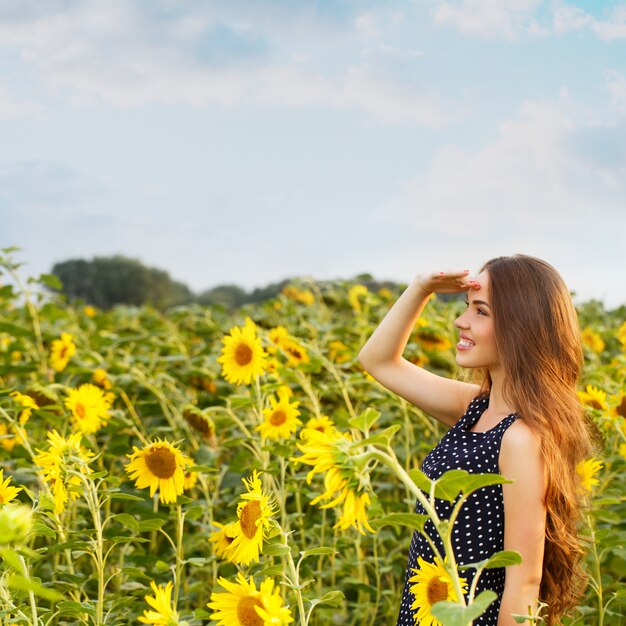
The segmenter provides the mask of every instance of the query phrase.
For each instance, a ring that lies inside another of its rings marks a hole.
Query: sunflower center
[[[259,500],[253,500],[245,505],[241,510],[240,519],[240,525],[243,533],[249,540],[256,536],[257,529],[257,521],[261,516],[261,506]]]
[[[243,343],[239,343],[235,351],[234,357],[236,361],[239,366],[243,366],[247,365],[251,362],[253,353],[251,348],[247,345]]]
[[[427,596],[429,604],[432,605],[436,602],[447,599],[448,595],[448,583],[441,581],[436,575],[429,580],[427,587]]]
[[[602,404],[598,399],[594,398],[592,398],[589,403],[589,405],[593,408],[600,410],[604,408]]]
[[[274,411],[271,415],[270,419],[270,423],[274,426],[279,426],[285,423],[287,416],[284,410],[278,410]]]
[[[249,596],[245,596],[240,599],[237,606],[237,617],[238,621],[241,626],[263,626],[264,620],[258,614],[255,609],[255,607],[259,607],[263,608],[262,602],[257,598]]]
[[[176,457],[168,448],[159,447],[153,449],[145,455],[145,461],[147,466],[151,473],[160,479],[168,479],[173,477],[176,469]]]
[[[75,411],[79,418],[83,419],[85,416],[85,409],[83,405],[81,403],[77,403],[75,410]]]
[[[616,413],[622,417],[626,418],[626,396],[623,396],[620,404],[616,407]]]
[[[287,346],[286,351],[291,355],[297,359],[303,358],[302,357],[302,353],[297,347],[293,346]]]

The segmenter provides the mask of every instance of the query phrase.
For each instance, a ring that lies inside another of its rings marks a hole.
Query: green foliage
[[[190,626],[210,623],[210,594],[223,591],[217,579],[233,581],[239,568],[258,584],[272,576],[298,626],[302,624],[299,599],[310,626],[388,624],[396,620],[412,531],[422,529],[426,518],[412,513],[416,487],[452,502],[486,485],[504,482],[500,476],[451,471],[433,483],[418,470],[424,457],[445,432],[445,427],[366,376],[355,356],[401,290],[378,291],[365,275],[356,278],[370,290],[361,297],[362,311],[355,311],[347,296],[355,281],[296,284],[315,295],[310,305],[284,294],[278,284],[270,298],[229,310],[231,304],[200,305],[192,302],[162,311],[150,306],[113,306],[92,316],[53,292],[45,303],[28,290],[34,283],[55,286],[49,276],[0,288],[0,426],[0,462],[6,476],[23,489],[16,498],[32,510],[32,528],[23,545],[11,546],[0,563],[0,619],[4,623],[93,625],[102,614],[110,625],[138,623],[151,583],[177,583],[177,611]],[[592,303],[580,306],[582,325],[592,328],[606,344],[598,354],[587,347],[581,389],[590,383],[607,392],[606,409],[589,407],[589,415],[604,433],[603,466],[591,493],[583,531],[588,539],[585,566],[591,580],[575,614],[563,620],[565,626],[613,626],[626,606],[623,576],[626,566],[625,437],[624,416],[616,411],[626,387],[626,350],[617,333],[625,316]],[[372,499],[366,513],[375,533],[336,528],[342,506],[326,508],[309,504],[326,489],[323,474],[307,479],[310,467],[298,462],[299,432],[281,442],[262,441],[256,429],[280,385],[287,385],[299,403],[301,427],[323,416],[330,417],[339,431],[351,437],[345,450]],[[54,513],[54,499],[43,485],[32,456],[47,446],[47,431],[72,432],[67,391],[92,381],[96,367],[106,370],[114,399],[106,426],[81,440],[94,454],[90,482],[72,487],[76,496],[61,516]],[[221,525],[234,521],[244,488],[242,481],[257,469],[274,500],[273,524],[259,561],[238,567],[218,556],[210,538]],[[134,447],[158,437],[176,443],[192,459],[197,481],[174,505],[164,505],[130,481],[124,468]],[[254,321],[265,350],[273,350],[277,368],[249,386],[234,387],[224,380],[219,362],[223,337],[233,325],[243,325],[247,315]],[[436,373],[460,377],[453,356],[453,321],[463,304],[433,300],[423,314],[428,333],[412,332],[404,356]],[[492,601],[487,593],[468,606],[440,604],[434,610],[446,626],[468,623]],[[310,362],[287,365],[288,355],[272,342],[267,331],[282,324],[307,352]],[[72,334],[77,349],[63,372],[50,369],[50,345],[63,331]],[[24,427],[23,446],[13,439],[23,409],[9,393],[16,390],[38,401]],[[460,565],[459,570],[514,566],[520,555],[503,551],[479,563]],[[214,425],[201,432],[184,415],[191,404]],[[20,268],[5,249],[0,265],[11,276]],[[406,481],[381,461],[384,453],[404,470]]]
[[[179,282],[172,280],[167,272],[154,268],[146,267],[138,260],[118,255],[111,257],[96,257],[91,261],[79,259],[65,261],[54,265],[52,273],[61,282],[63,291],[70,300],[81,299],[90,304],[107,310],[117,304],[139,305],[150,304],[161,309],[170,306],[188,303],[192,300],[192,294],[188,287]],[[60,286],[46,278],[45,285],[58,290]]]

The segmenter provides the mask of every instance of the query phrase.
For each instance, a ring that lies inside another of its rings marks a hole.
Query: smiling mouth
[[[476,344],[475,343],[469,340],[462,338],[461,338],[457,344],[457,348],[462,349],[468,349],[474,346]]]

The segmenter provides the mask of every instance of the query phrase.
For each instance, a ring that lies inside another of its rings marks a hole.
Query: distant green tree
[[[242,288],[233,284],[220,285],[202,292],[194,299],[197,303],[205,305],[221,304],[229,309],[233,309],[242,305],[247,301],[247,292]]]
[[[154,268],[146,267],[138,260],[119,255],[111,257],[96,257],[91,261],[80,259],[70,260],[55,264],[52,271],[63,283],[63,291],[70,300],[81,299],[100,308],[107,309],[117,304],[141,305],[148,303],[160,309],[189,302],[193,299],[193,295],[187,286],[182,283],[172,280],[167,272]]]

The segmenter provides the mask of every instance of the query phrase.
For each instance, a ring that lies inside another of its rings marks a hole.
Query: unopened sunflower
[[[274,507],[270,495],[263,490],[258,471],[254,469],[252,477],[242,480],[248,492],[243,494],[237,508],[238,521],[232,528],[234,537],[226,557],[232,562],[239,564],[248,564],[252,562],[258,562],[267,530],[270,524],[270,518],[274,512]]]
[[[165,586],[156,584],[153,580],[150,584],[155,596],[145,595],[144,599],[153,610],[144,610],[144,614],[137,619],[142,623],[154,626],[178,626],[179,622],[179,616],[172,604],[171,596],[173,588],[172,581],[168,582]]]
[[[57,431],[53,429],[47,436],[49,445],[47,450],[43,451],[37,449],[38,454],[34,457],[33,462],[41,468],[40,475],[50,485],[55,505],[54,511],[58,514],[63,512],[70,497],[74,499],[78,498],[83,486],[81,477],[77,474],[90,475],[91,470],[88,464],[94,454],[81,445],[81,433],[74,433],[65,438],[60,435]]]
[[[423,626],[441,626],[441,622],[434,617],[431,612],[432,606],[439,601],[457,602],[458,600],[453,581],[439,558],[435,556],[434,563],[427,562],[422,557],[418,557],[419,569],[411,568],[415,575],[409,578],[409,583],[414,583],[409,587],[415,599],[410,608],[416,611],[414,615],[416,624]],[[467,580],[461,577],[460,582],[464,596],[467,592]]]
[[[110,418],[109,411],[111,398],[106,396],[102,389],[90,383],[80,385],[77,389],[68,389],[68,396],[64,402],[65,406],[71,411],[71,420],[76,430],[85,434],[95,433],[106,424]]]
[[[159,489],[159,499],[163,504],[174,503],[179,495],[183,493],[186,468],[193,465],[193,461],[185,455],[176,447],[167,441],[158,439],[140,450],[134,446],[134,452],[130,455],[126,455],[132,460],[126,467],[127,472],[132,480],[135,480],[135,486],[141,489],[149,487],[151,498]]]
[[[263,349],[260,339],[256,335],[254,323],[246,323],[245,327],[233,327],[228,335],[223,338],[223,345],[222,354],[217,360],[222,366],[222,374],[227,381],[236,384],[250,384],[255,377],[263,374],[266,369],[266,353]]]
[[[63,332],[60,339],[53,340],[50,351],[50,361],[52,368],[59,372],[63,371],[67,366],[70,359],[76,352],[76,348],[71,334]]]
[[[296,431],[301,422],[298,418],[299,412],[297,408],[300,405],[298,401],[290,402],[291,390],[286,386],[280,386],[277,391],[278,400],[274,397],[270,397],[270,401],[271,407],[263,410],[264,422],[254,429],[261,433],[262,438],[277,441],[287,439]]]
[[[257,590],[253,577],[248,581],[240,571],[234,584],[221,576],[217,582],[226,592],[212,592],[211,601],[206,605],[215,612],[210,617],[217,622],[217,626],[286,626],[293,621],[290,609],[284,606],[279,590],[274,588],[274,581],[267,577]]]

